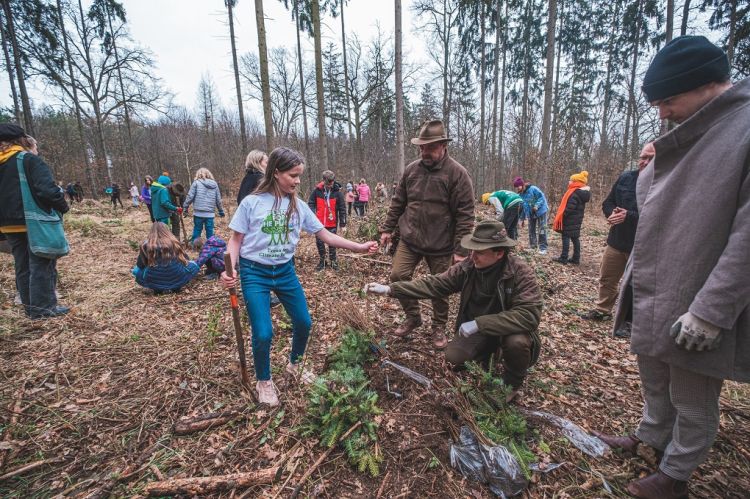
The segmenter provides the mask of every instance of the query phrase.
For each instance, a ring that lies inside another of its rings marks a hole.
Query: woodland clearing
[[[91,200],[75,205],[65,221],[72,253],[59,261],[61,303],[74,307],[66,317],[32,323],[13,304],[13,263],[10,255],[0,254],[0,476],[0,495],[4,497],[130,497],[143,494],[149,483],[171,477],[205,477],[280,468],[271,485],[231,486],[220,497],[288,497],[305,472],[327,449],[298,431],[305,417],[307,391],[282,373],[289,347],[289,323],[280,307],[273,310],[276,332],[272,356],[273,373],[283,399],[281,408],[258,408],[240,385],[236,362],[236,349],[227,293],[215,282],[198,278],[181,293],[156,296],[136,286],[130,272],[149,225],[145,208],[114,211]],[[625,433],[638,423],[641,406],[637,368],[626,341],[609,335],[610,322],[591,323],[575,315],[588,309],[596,295],[599,259],[605,244],[607,227],[596,209],[589,209],[582,236],[582,266],[562,266],[550,260],[559,251],[560,237],[552,232],[549,255],[519,251],[535,269],[546,300],[541,327],[543,353],[527,380],[519,406],[568,418],[585,429]],[[303,497],[492,497],[489,488],[467,480],[449,464],[450,421],[436,394],[376,360],[364,366],[383,413],[378,418],[378,443],[383,459],[376,478],[351,466],[336,447],[301,485]],[[317,255],[313,238],[306,235],[298,247],[296,266],[308,298],[314,324],[306,361],[316,373],[326,369],[330,349],[338,344],[345,326],[369,327],[384,344],[389,359],[430,378],[438,388],[448,373],[441,354],[434,351],[428,336],[429,319],[409,341],[388,335],[403,316],[396,300],[360,297],[358,292],[366,282],[388,280],[390,256],[379,254],[368,259],[342,255],[339,271],[314,272]],[[654,468],[653,456],[624,457],[615,453],[600,459],[589,458],[551,428],[529,422],[529,447],[539,463],[565,463],[553,472],[534,474],[524,497],[580,497],[625,496],[624,485]],[[716,443],[692,482],[691,491],[695,497],[741,498],[750,490],[750,388],[727,381],[721,397],[721,426]],[[224,414],[223,424],[179,435],[174,423],[212,413]],[[350,239],[374,230],[373,219],[352,220],[346,233]],[[218,233],[226,238],[228,218],[218,220]],[[521,230],[520,243],[527,241],[526,230]]]

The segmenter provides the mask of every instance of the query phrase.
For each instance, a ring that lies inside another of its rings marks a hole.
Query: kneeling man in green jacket
[[[393,282],[389,285],[370,283],[365,286],[364,292],[396,298],[426,299],[447,296],[460,292],[460,303],[455,328],[456,337],[448,344],[445,353],[447,361],[459,369],[467,361],[483,362],[498,351],[504,366],[503,381],[516,392],[521,386],[528,370],[537,360],[541,344],[537,331],[542,311],[541,293],[532,269],[520,259],[510,254],[510,250],[517,242],[508,237],[504,223],[486,219],[475,226],[473,233],[462,238],[461,245],[472,252],[470,258],[455,264],[441,274],[427,276],[417,280]]]

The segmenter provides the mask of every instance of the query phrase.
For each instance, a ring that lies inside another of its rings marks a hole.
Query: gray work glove
[[[366,294],[373,294],[386,296],[390,295],[391,288],[389,286],[377,283],[369,283],[364,286],[362,291]]]
[[[687,350],[694,350],[698,351],[709,350],[713,350],[718,347],[721,337],[721,328],[715,326],[697,317],[691,313],[687,312],[678,318],[670,330],[670,335],[678,346]]]
[[[459,328],[459,335],[463,337],[468,337],[478,332],[479,330],[477,323],[474,319],[473,321],[470,321],[462,323]]]

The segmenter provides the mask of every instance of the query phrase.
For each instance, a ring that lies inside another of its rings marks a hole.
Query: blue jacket
[[[179,260],[175,260],[154,266],[144,267],[137,265],[131,270],[137,283],[143,287],[157,291],[177,291],[187,284],[196,276],[199,271],[199,267],[194,261],[190,261],[184,266]]]
[[[546,198],[543,192],[535,186],[529,184],[526,188],[520,195],[524,201],[521,216],[521,220],[525,220],[526,218],[539,217],[546,214],[548,211],[548,206]],[[533,212],[532,207],[537,207],[536,212]]]

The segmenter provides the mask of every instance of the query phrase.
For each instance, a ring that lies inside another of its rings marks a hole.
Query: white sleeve
[[[248,233],[250,231],[248,214],[252,209],[251,205],[253,201],[250,196],[246,196],[242,201],[235,212],[229,225],[230,229],[236,232],[244,234]]]
[[[499,218],[503,216],[504,212],[504,210],[500,201],[500,200],[494,197],[489,197],[489,201],[494,207],[496,211],[496,216]]]

